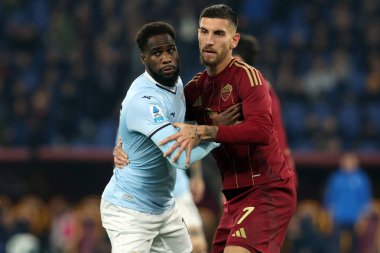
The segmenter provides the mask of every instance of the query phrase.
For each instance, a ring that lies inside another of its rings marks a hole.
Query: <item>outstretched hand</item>
[[[216,113],[210,116],[212,123],[214,126],[223,125],[231,125],[237,123],[242,114],[241,105],[240,103],[233,105],[224,111],[220,113]]]
[[[171,141],[176,141],[176,143],[171,146],[164,154],[164,157],[169,157],[178,147],[179,150],[172,159],[173,163],[177,161],[183,151],[186,151],[186,166],[190,166],[190,160],[191,150],[199,144],[201,140],[199,135],[197,132],[197,125],[192,125],[184,123],[174,123],[173,126],[180,129],[177,133],[170,136],[161,141],[158,145],[163,145]]]
[[[122,142],[120,138],[119,137],[117,145],[114,149],[113,152],[115,168],[116,167],[121,169],[122,168],[130,162],[127,155],[122,148]]]

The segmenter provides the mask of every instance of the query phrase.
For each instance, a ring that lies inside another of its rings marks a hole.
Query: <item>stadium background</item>
[[[362,167],[370,174],[375,198],[380,197],[380,2],[375,0],[344,0],[340,1],[316,0],[237,0],[233,1],[115,0],[1,0],[0,5],[0,222],[0,253],[13,235],[28,228],[27,232],[37,237],[41,247],[53,252],[67,252],[67,246],[74,252],[107,252],[109,245],[100,227],[96,209],[98,198],[112,173],[112,149],[114,145],[120,105],[131,81],[143,71],[134,37],[138,28],[148,21],[163,20],[173,25],[177,32],[177,44],[180,55],[182,79],[186,82],[197,72],[203,69],[199,64],[196,32],[198,16],[202,8],[211,4],[224,3],[231,5],[239,15],[239,31],[255,35],[261,44],[261,53],[256,66],[274,86],[280,96],[289,143],[294,155],[299,178],[299,202],[319,205],[327,176],[338,166],[339,155],[350,149],[359,154]],[[203,208],[218,216],[217,196],[219,176],[210,158],[204,169],[208,190]],[[324,222],[314,222],[323,233]],[[289,245],[283,252],[291,252]]]

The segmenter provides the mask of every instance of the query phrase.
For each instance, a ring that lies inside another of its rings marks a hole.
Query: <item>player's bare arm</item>
[[[163,145],[171,141],[177,141],[168,151],[164,153],[165,158],[170,155],[179,147],[180,148],[176,155],[173,158],[173,162],[175,162],[183,151],[186,150],[186,155],[190,158],[191,150],[202,141],[212,141],[216,140],[216,136],[218,131],[218,125],[229,125],[237,123],[242,114],[241,109],[241,104],[235,104],[219,114],[215,114],[212,119],[213,121],[213,126],[201,125],[194,125],[183,123],[177,123],[173,124],[176,128],[180,128],[180,131],[177,133],[164,139],[159,145]]]
[[[184,123],[177,123],[179,122],[173,124],[173,126],[180,129],[177,133],[170,136],[162,140],[158,145],[164,145],[171,141],[176,141],[174,145],[173,145],[164,153],[164,157],[168,157],[178,148],[178,152],[172,157],[172,162],[176,162],[179,157],[183,151],[186,151],[186,164],[189,164],[190,157],[191,153],[191,150],[199,144],[201,140],[199,135],[197,134],[197,130],[198,126]]]
[[[179,150],[171,161],[176,162],[176,161],[183,151],[186,151],[186,156],[190,159],[191,150],[199,144],[202,140],[207,141],[211,141],[216,140],[216,135],[218,131],[218,126],[194,125],[183,123],[176,123],[172,125],[179,129],[180,127],[180,131],[168,137],[161,141],[159,145],[163,145],[171,141],[176,141],[174,145],[165,152],[164,155],[166,157],[170,155],[179,147]]]

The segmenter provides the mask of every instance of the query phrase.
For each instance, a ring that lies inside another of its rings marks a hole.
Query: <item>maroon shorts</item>
[[[276,181],[261,185],[256,185],[243,193],[231,199],[224,204],[224,211],[215,235],[212,248],[212,253],[223,253],[225,246],[241,246],[253,252],[272,253],[279,253],[284,240],[288,225],[296,209],[296,193],[294,176],[287,179]]]

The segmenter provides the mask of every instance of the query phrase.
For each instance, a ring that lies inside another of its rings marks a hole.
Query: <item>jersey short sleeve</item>
[[[157,131],[162,128],[166,126],[170,123],[166,114],[166,110],[162,103],[155,97],[151,97],[150,99],[146,99],[142,98],[134,99],[133,103],[130,103],[129,106],[133,106],[126,114],[126,122],[128,122],[127,126],[130,131],[136,131],[141,133],[149,137]]]

